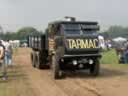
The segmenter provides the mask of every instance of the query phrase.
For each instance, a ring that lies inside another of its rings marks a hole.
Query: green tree
[[[119,37],[119,36],[123,37],[128,38],[128,27],[116,26],[111,26],[108,30],[102,33],[104,36],[108,36],[112,38]]]
[[[18,33],[16,34],[19,39],[23,39],[27,38],[28,35],[36,35],[41,34],[39,31],[32,27],[24,27],[20,29],[16,32]]]
[[[16,32],[12,32],[0,33],[0,39],[6,40],[10,39],[8,40],[25,40],[26,39],[28,35],[37,35],[42,34],[42,32],[35,29],[36,28],[30,27],[24,27],[20,29]]]

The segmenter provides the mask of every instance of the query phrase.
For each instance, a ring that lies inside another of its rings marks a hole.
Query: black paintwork
[[[60,32],[60,35],[58,36],[55,35],[54,37],[58,39],[55,39],[56,46],[56,50],[58,47],[62,47],[64,50],[63,49],[64,53],[64,54],[75,55],[80,54],[78,55],[83,54],[98,54],[100,50],[99,48],[94,48],[78,49],[69,49],[66,43],[68,42],[65,40],[70,38],[73,39],[79,38],[77,39],[93,39],[98,38],[98,35],[80,35],[76,36],[70,35],[71,36],[64,35],[64,33],[62,29]],[[29,39],[29,47],[33,48],[35,50],[40,50],[40,51],[44,50],[48,50],[48,40],[49,36],[48,32],[45,32],[45,34],[36,36],[30,36]],[[52,24],[56,25],[60,27],[59,29],[61,29],[61,27],[64,27],[60,25],[67,24],[76,24],[91,25],[97,25],[98,27],[98,23],[96,22],[87,22],[89,21],[83,22],[82,21],[74,22],[61,21],[57,21],[55,22],[49,23]],[[34,38],[33,40],[31,39]],[[98,29],[97,30],[98,32]]]

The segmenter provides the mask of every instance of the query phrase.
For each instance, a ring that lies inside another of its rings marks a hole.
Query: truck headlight
[[[95,62],[91,59],[89,59],[89,64],[93,64]]]
[[[73,60],[73,65],[77,65],[77,60]]]

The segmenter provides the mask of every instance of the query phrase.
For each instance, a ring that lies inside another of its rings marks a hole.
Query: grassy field
[[[119,64],[118,62],[118,58],[114,49],[108,51],[102,52],[102,57],[100,62],[102,63],[100,64],[108,64],[112,66],[110,67],[123,68],[121,67],[126,68],[128,67],[128,64]]]
[[[111,50],[103,52],[102,53],[101,63],[104,64],[118,64],[118,58],[114,49]]]

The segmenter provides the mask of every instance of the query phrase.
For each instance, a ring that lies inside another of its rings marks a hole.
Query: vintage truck
[[[29,36],[28,39],[29,47],[33,48],[32,49],[31,58],[33,67],[35,67],[41,69],[46,67],[47,66],[52,70],[52,74],[53,78],[57,79],[62,78],[63,74],[63,72],[66,70],[70,70],[89,69],[91,75],[96,76],[99,74],[100,68],[100,64],[99,60],[101,56],[100,51],[98,36],[99,26],[97,22],[83,21],[78,21],[73,20],[69,21],[58,21],[50,22],[48,25],[48,27],[44,33],[45,34],[39,35]]]

